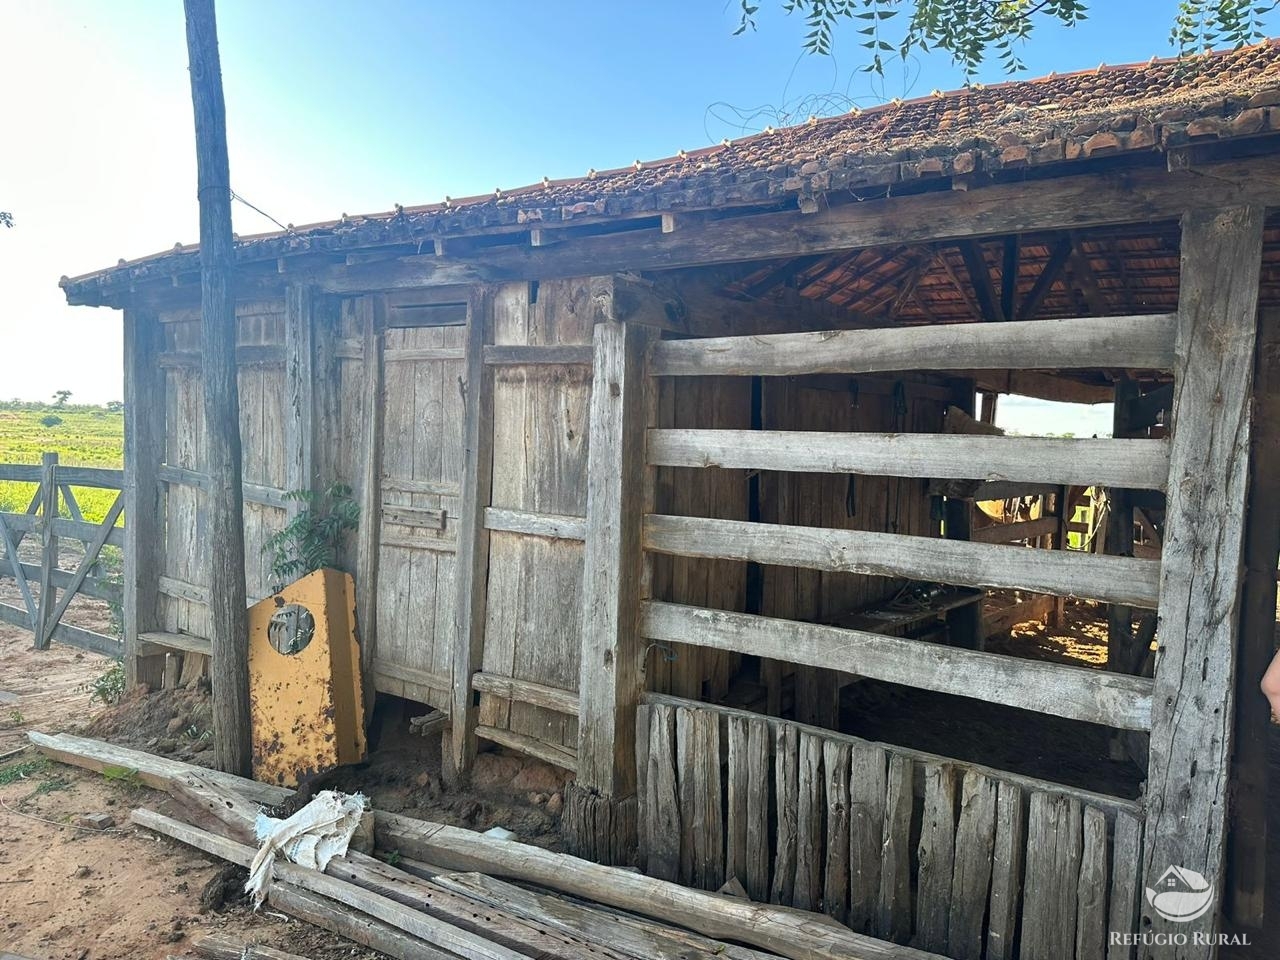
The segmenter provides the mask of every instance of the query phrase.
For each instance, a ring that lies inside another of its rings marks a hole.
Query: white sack
[[[358,794],[351,795],[327,790],[319,793],[305,806],[283,821],[260,813],[254,828],[261,845],[251,865],[245,889],[250,895],[256,909],[265,897],[272,878],[274,861],[279,853],[291,862],[323,872],[332,857],[345,855],[352,836],[359,824],[366,805],[365,796]]]

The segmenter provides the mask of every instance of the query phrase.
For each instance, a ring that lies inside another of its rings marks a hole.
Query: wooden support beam
[[[1064,267],[1073,250],[1072,242],[1064,237],[1054,246],[1034,285],[1016,312],[1016,318],[1024,320],[1034,317],[1048,294],[1061,275]]]
[[[1271,728],[1270,705],[1257,687],[1276,650],[1276,569],[1280,546],[1280,450],[1280,310],[1273,306],[1260,310],[1253,394],[1249,491],[1245,537],[1245,577],[1243,589],[1235,718],[1236,741],[1233,759],[1232,807],[1227,859],[1226,910],[1236,924],[1257,929],[1263,927],[1267,870],[1267,818],[1270,806],[1267,746]]]
[[[208,533],[205,548],[210,570],[209,624],[214,654],[212,664],[214,751],[217,767],[228,772],[246,774],[251,766],[250,721],[241,448],[235,348],[237,329],[232,281],[234,259],[225,117],[213,0],[184,0],[195,128],[200,216],[200,250],[202,301],[201,333],[206,467],[212,481],[205,500]]]
[[[951,609],[947,614],[947,640],[953,645],[969,649],[980,649],[984,644],[986,634],[982,628],[983,610],[980,602]],[[970,540],[972,535],[974,506],[969,501],[958,498],[947,498],[944,505],[943,533],[947,540],[956,543],[964,543]],[[957,410],[972,422],[975,411],[975,386],[973,380],[960,379],[951,382],[951,409]]]
[[[899,684],[1120,728],[1142,730],[1149,727],[1152,705],[1152,682],[1144,678],[1122,676],[1095,670],[938,645],[934,643],[817,624],[715,610],[658,601],[645,601],[641,606],[640,632],[647,640],[694,645],[820,667]]]
[[[901,434],[693,429],[650,429],[647,454],[651,466],[708,467],[948,479],[997,479],[1049,484],[1120,485],[1162,491],[1168,476],[1168,444],[1161,440],[1074,439],[932,434]]]
[[[53,613],[56,603],[56,589],[53,583],[54,573],[58,568],[59,558],[59,540],[56,527],[59,501],[57,480],[58,456],[57,452],[44,452],[41,459],[41,513],[39,529],[41,540],[41,564],[38,584],[39,592],[36,622],[34,634],[34,647],[39,650],[48,648],[47,638],[54,624]]]
[[[1005,321],[1017,320],[1016,301],[1020,254],[1020,238],[1014,234],[1005,238],[1004,243],[1001,276],[1001,312]]]
[[[1070,234],[1071,251],[1068,258],[1068,267],[1075,285],[1080,291],[1091,312],[1096,315],[1104,315],[1108,310],[1108,300],[1099,286],[1090,258],[1084,253],[1080,238],[1074,234]]]
[[[793,376],[809,374],[863,374],[922,370],[947,371],[1074,369],[1109,367],[1163,370],[1173,367],[1174,315],[1141,316],[1013,322],[994,327],[968,324],[779,334],[661,341],[654,345],[651,364],[655,376],[714,376],[718,375]]]
[[[1240,597],[1250,435],[1250,405],[1265,210],[1259,207],[1236,207],[1213,213],[1189,213],[1183,218],[1174,429],[1162,571],[1160,653],[1155,673],[1147,794],[1148,817],[1143,876],[1144,887],[1154,887],[1170,865],[1195,870],[1215,884],[1222,883],[1235,695],[1235,643],[1241,619]],[[1190,943],[1184,946],[1138,948],[1142,958],[1211,958],[1216,951],[1209,945]],[[1154,934],[1186,933],[1188,925],[1166,921],[1144,901],[1141,928]],[[1218,911],[1199,926],[1201,930],[1217,930]]]
[[[595,378],[591,395],[581,649],[577,798],[566,796],[566,806],[576,802],[592,807],[591,830],[576,816],[577,834],[568,836],[573,848],[596,860],[629,863],[635,847],[635,711],[643,685],[643,647],[635,631],[635,610],[649,587],[641,541],[641,523],[653,490],[644,455],[645,427],[650,418],[651,381],[645,368],[645,355],[655,335],[651,327],[607,321],[595,326],[593,341]]]
[[[974,529],[970,539],[976,542],[992,544],[1007,544],[1057,533],[1059,525],[1058,518],[1053,516],[1045,516],[1035,519],[1010,523],[996,523],[989,526]]]
[[[360,298],[355,307],[362,328],[364,367],[360,447],[361,476],[359,486],[360,520],[356,536],[356,566],[355,570],[357,625],[360,648],[366,718],[370,716],[374,706],[373,667],[377,654],[377,631],[376,608],[380,546],[382,497],[381,490],[384,403],[383,399],[385,298],[373,296]]]
[[[313,320],[313,302],[316,297],[310,286],[290,282],[286,287],[285,308],[285,352],[286,408],[282,411],[285,443],[285,491],[317,491],[315,472],[315,414],[317,381],[315,363]],[[290,498],[285,509],[292,518],[301,509],[303,501]]]
[[[980,243],[974,240],[961,242],[959,249],[970,279],[970,284],[977,301],[982,320],[986,322],[1003,322],[1007,319],[995,290],[989,267]]]
[[[159,689],[163,679],[164,655],[147,654],[142,648],[141,634],[162,627],[158,581],[164,567],[164,504],[158,469],[164,458],[166,426],[165,375],[155,366],[154,357],[163,349],[164,331],[157,315],[149,310],[132,308],[124,310],[124,464],[122,493],[126,520],[122,596],[126,682],[130,688],[142,683],[154,690]]]
[[[1112,603],[1108,607],[1108,629],[1107,666],[1110,670],[1127,673],[1139,673],[1146,651],[1134,650],[1134,642],[1132,610],[1128,605]],[[1106,550],[1108,554],[1123,557],[1133,557],[1134,543],[1134,508],[1128,491],[1122,487],[1107,488],[1108,503]],[[1113,414],[1113,438],[1125,438],[1134,436],[1133,424],[1129,417],[1130,403],[1138,395],[1138,384],[1125,374],[1116,381]]]

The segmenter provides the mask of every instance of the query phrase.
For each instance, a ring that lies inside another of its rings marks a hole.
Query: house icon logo
[[[1191,869],[1179,866],[1170,866],[1161,876],[1154,887],[1146,887],[1146,897],[1148,902],[1163,919],[1173,922],[1190,922],[1204,915],[1213,904],[1215,891],[1213,884],[1209,883],[1203,875]]]

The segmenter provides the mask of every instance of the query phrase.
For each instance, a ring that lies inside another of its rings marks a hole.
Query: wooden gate
[[[464,412],[464,369],[467,310],[465,304],[414,303],[389,304],[384,335],[383,442],[381,454],[379,547],[376,650],[373,665],[375,685],[381,691],[410,698],[441,709],[449,709],[456,598],[455,584],[456,525],[460,506]]]
[[[87,487],[121,490],[124,478],[121,470],[59,466],[57,453],[44,453],[41,466],[0,464],[0,479],[37,484],[33,497],[24,513],[0,512],[0,579],[15,579],[23,602],[22,608],[0,602],[0,620],[31,630],[37,649],[45,649],[54,640],[112,657],[122,656],[120,639],[61,622],[72,599],[79,593],[118,604],[122,591],[102,578],[98,569],[99,556],[104,545],[123,546],[123,528],[117,525],[123,509],[123,495],[117,493],[100,524],[85,521],[72,487]],[[59,568],[61,539],[80,540],[85,550],[74,572]],[[23,563],[18,551],[29,534],[40,544],[40,564]],[[37,584],[34,595],[28,581]]]

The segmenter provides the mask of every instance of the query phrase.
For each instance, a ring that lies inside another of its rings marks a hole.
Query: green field
[[[123,411],[97,406],[67,404],[63,406],[20,402],[0,402],[0,463],[39,465],[42,452],[58,452],[61,465],[120,468],[123,462]],[[74,487],[74,493],[86,520],[100,522],[116,496],[116,491]],[[0,480],[0,512],[20,512],[26,509],[36,489],[35,485]],[[42,419],[57,417],[62,422],[46,426]]]

